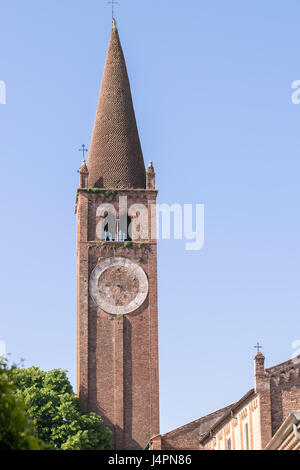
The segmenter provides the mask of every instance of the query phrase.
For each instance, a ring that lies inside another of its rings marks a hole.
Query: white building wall
[[[261,450],[260,418],[259,399],[256,397],[249,402],[235,414],[225,422],[221,429],[218,430],[214,437],[211,438],[206,445],[206,449],[219,450],[230,450],[229,447],[233,450],[247,450],[247,445],[249,450]],[[248,432],[248,440],[247,437],[247,430]]]

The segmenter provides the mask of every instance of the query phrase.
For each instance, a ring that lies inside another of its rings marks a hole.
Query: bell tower
[[[105,425],[112,429],[112,448],[118,450],[143,449],[152,437],[159,434],[158,320],[157,303],[157,255],[155,215],[157,191],[155,187],[155,172],[151,161],[146,172],[135,116],[126,65],[115,20],[113,22],[112,32],[108,50],[88,160],[80,169],[80,185],[77,192],[76,210],[78,225],[77,272],[78,326],[78,394],[85,409],[95,412],[103,417]]]

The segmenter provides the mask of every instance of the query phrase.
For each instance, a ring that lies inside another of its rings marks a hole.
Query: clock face
[[[91,275],[89,284],[90,294],[96,305],[109,314],[119,315],[123,315],[134,312],[143,304],[147,297],[149,288],[147,276],[141,267],[137,264],[125,258],[108,258],[95,267]]]

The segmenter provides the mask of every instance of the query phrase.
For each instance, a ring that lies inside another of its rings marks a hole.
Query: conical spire
[[[88,160],[89,180],[89,187],[116,189],[146,188],[146,173],[133,105],[128,74],[115,20],[113,20],[113,26],[106,61],[93,133]]]

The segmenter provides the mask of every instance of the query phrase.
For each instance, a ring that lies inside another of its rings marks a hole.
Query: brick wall
[[[271,400],[272,432],[274,435],[288,415],[294,412],[300,411],[300,364],[291,360],[273,368],[267,369],[270,378]]]
[[[222,417],[230,408],[229,406],[201,418],[185,425],[170,432],[159,436],[152,440],[151,450],[172,450],[176,449],[181,450],[200,450],[199,443],[200,436],[202,435]]]
[[[143,449],[151,438],[159,433],[158,347],[157,280],[157,254],[156,241],[146,239],[142,245],[135,243],[130,247],[126,247],[120,242],[101,242],[96,235],[96,227],[99,220],[96,215],[97,207],[103,203],[109,203],[118,209],[118,196],[91,193],[79,191],[77,204],[78,224],[78,392],[84,407],[101,415],[105,423],[113,432],[112,446],[116,449]],[[108,314],[95,305],[89,294],[89,278],[94,268],[105,259],[115,257],[126,258],[140,265],[147,275],[149,286],[149,293],[147,299],[139,309],[130,314],[122,316]],[[128,198],[128,205],[135,203],[152,205],[156,198],[156,191],[124,191]]]

